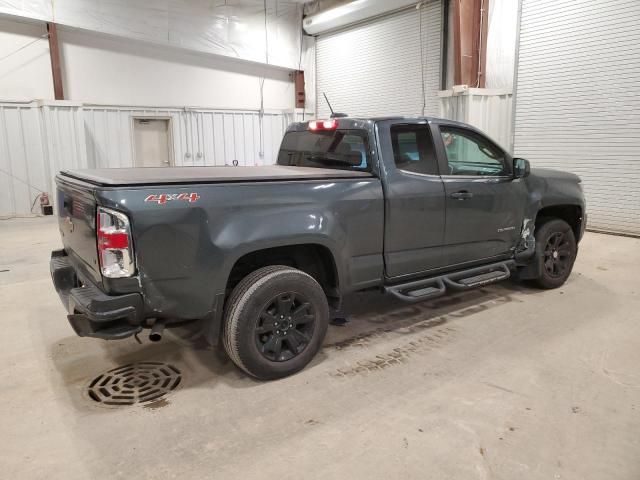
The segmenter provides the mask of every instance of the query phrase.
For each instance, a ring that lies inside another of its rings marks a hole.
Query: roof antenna
[[[330,118],[343,118],[348,117],[348,115],[344,113],[335,113],[327,97],[325,92],[323,92],[323,95],[331,112],[331,114]]]

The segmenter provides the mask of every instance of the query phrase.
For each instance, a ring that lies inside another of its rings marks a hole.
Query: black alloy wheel
[[[548,275],[555,278],[561,278],[573,264],[573,253],[569,239],[564,232],[555,231],[551,234],[547,240],[544,252],[544,267]]]
[[[286,292],[275,297],[267,303],[260,314],[256,325],[255,334],[256,345],[261,354],[270,361],[279,362],[290,360],[300,354],[308,345],[312,337],[315,326],[315,315],[312,307],[308,300],[301,294],[296,292]]]
[[[329,309],[327,297],[321,285],[309,274],[289,266],[275,265],[260,268],[248,274],[234,288],[226,304],[222,337],[224,349],[235,364],[250,375],[262,380],[268,380],[285,377],[301,370],[311,361],[321,348],[329,322]]]
[[[540,288],[550,289],[559,287],[564,284],[570,275],[577,255],[577,245],[573,230],[565,220],[555,218],[541,219],[536,225],[535,237],[536,241],[536,260],[539,264],[538,276],[535,280]]]

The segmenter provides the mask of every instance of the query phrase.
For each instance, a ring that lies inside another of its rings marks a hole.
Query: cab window
[[[432,138],[427,125],[421,124],[404,124],[402,125],[394,125],[390,128],[390,132],[395,163],[396,167],[401,170],[413,173],[438,175],[438,168]]]
[[[282,165],[352,170],[363,171],[371,171],[367,146],[366,132],[361,130],[313,131],[297,131],[287,132],[284,137],[278,155],[277,164]]]
[[[445,149],[448,166],[448,175],[475,176],[500,176],[507,175],[504,152],[483,136],[471,131],[452,127],[440,126],[440,130]]]

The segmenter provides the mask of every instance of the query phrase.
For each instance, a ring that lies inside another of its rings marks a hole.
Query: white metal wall
[[[0,216],[29,214],[33,201],[41,191],[50,192],[50,199],[54,200],[55,185],[53,178],[62,169],[134,167],[134,153],[131,121],[135,117],[157,117],[170,118],[174,159],[176,166],[211,165],[232,165],[235,159],[239,165],[274,164],[281,139],[288,124],[295,120],[295,114],[288,112],[266,111],[261,119],[258,111],[232,111],[199,109],[151,108],[87,105],[63,101],[59,102],[0,103]]]
[[[53,86],[48,44],[46,36],[46,27],[45,23],[35,24],[18,22],[0,17],[0,69],[0,99],[6,99],[23,100],[35,98],[53,98]]]
[[[48,183],[49,173],[47,169],[48,165],[45,159],[44,143],[41,136],[41,120],[38,110],[26,105],[0,105],[0,215],[5,215],[17,212],[28,212],[31,204],[36,196]]]
[[[458,95],[449,90],[439,92],[440,113],[441,117],[471,124],[483,131],[504,148],[511,151],[512,147],[512,95],[510,90],[486,89],[479,89],[471,88],[463,95]]]
[[[171,48],[178,48],[281,66],[288,69],[299,69],[300,35],[303,4],[298,0],[234,0],[229,2],[220,0],[123,1],[69,0],[0,0],[0,14],[47,22],[55,22],[61,26],[156,44],[162,46],[165,52]]]
[[[326,93],[334,109],[353,116],[409,115],[438,114],[438,92],[440,85],[441,45],[442,19],[441,2],[437,0],[422,5],[421,9],[411,8],[338,31],[318,36],[316,46],[316,69],[317,109],[319,117],[325,117],[330,113],[322,94]]]
[[[132,127],[132,118],[138,117],[153,118],[169,118],[173,144],[175,166],[199,166],[232,165],[235,159],[239,165],[260,165],[274,163],[276,154],[286,126],[292,119],[292,115],[280,112],[266,112],[262,118],[263,126],[262,135],[260,128],[260,116],[258,111],[233,111],[217,110],[89,106],[83,108],[88,167],[93,168],[116,167],[134,167]]]
[[[588,204],[588,228],[621,233],[640,234],[640,93],[640,2],[635,0],[523,0],[521,22],[517,85],[515,125],[515,154],[529,159],[534,166],[551,167],[575,172],[582,177]]]
[[[64,82],[65,98],[86,103],[113,105],[157,105],[179,107],[184,105],[239,109],[260,109],[262,84],[262,101],[265,109],[285,109],[294,107],[294,87],[288,70],[257,64],[246,64],[219,56],[211,56],[114,37],[107,37],[84,31],[72,31],[61,29],[58,34],[65,75]],[[52,96],[41,96],[36,98],[52,98]],[[25,52],[18,52],[17,58]],[[1,92],[0,98],[7,98]],[[310,68],[308,63],[302,67]]]

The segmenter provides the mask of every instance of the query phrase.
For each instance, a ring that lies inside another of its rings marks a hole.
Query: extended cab
[[[434,298],[450,290],[463,290],[514,277],[533,280],[544,289],[561,286],[570,274],[586,223],[585,204],[579,177],[570,173],[530,168],[527,161],[511,155],[475,128],[446,119],[393,117],[365,119],[341,118],[292,124],[285,133],[276,165],[259,167],[194,167],[65,171],[57,175],[57,211],[64,249],[52,252],[51,275],[77,335],[110,339],[126,338],[148,328],[152,340],[160,339],[164,328],[195,320],[202,321],[206,338],[213,344],[221,343],[233,361],[246,372],[261,379],[279,378],[302,369],[321,348],[332,308],[338,308],[342,297],[350,292],[374,288],[410,302]]]

